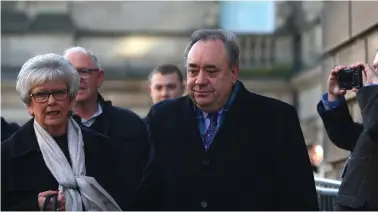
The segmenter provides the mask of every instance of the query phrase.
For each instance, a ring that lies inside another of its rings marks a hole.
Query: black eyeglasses
[[[99,71],[99,69],[97,68],[77,68],[77,70],[81,78],[86,79],[91,77],[93,72]]]
[[[51,94],[57,101],[62,101],[68,98],[68,93],[69,89],[63,89],[61,90],[56,90],[51,92],[45,91],[40,91],[29,95],[33,97],[35,101],[39,103],[43,103],[47,102]]]

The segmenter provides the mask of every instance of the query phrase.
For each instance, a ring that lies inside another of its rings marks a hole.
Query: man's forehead
[[[160,73],[154,73],[151,79],[151,83],[154,84],[161,84],[174,83],[179,82],[179,78],[177,74],[176,73],[172,73],[164,74],[164,75]]]
[[[189,52],[188,57],[188,65],[192,64],[198,66],[213,65],[222,61],[227,60],[226,52],[225,51],[224,44],[219,40],[208,40],[206,41],[199,41],[195,43]]]

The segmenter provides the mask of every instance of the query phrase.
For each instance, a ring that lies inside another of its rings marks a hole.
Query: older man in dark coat
[[[317,198],[311,166],[295,108],[286,103],[249,92],[237,78],[239,53],[235,36],[231,33],[219,30],[199,30],[194,33],[185,53],[186,57],[188,88],[188,96],[162,102],[153,106],[148,117],[151,140],[154,146],[154,158],[150,161],[141,184],[136,195],[134,205],[135,209],[160,210],[318,210]]]

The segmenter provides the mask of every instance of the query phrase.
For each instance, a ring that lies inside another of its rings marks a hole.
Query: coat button
[[[207,208],[208,207],[208,203],[206,201],[202,201],[201,204],[202,209],[203,208]]]
[[[208,159],[204,159],[203,158],[202,163],[204,166],[208,166],[209,164],[209,160]]]

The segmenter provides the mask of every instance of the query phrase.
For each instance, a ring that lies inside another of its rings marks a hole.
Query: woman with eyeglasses
[[[86,129],[80,128],[70,115],[72,106],[79,88],[80,78],[76,69],[61,56],[53,54],[34,56],[23,65],[18,75],[16,88],[27,108],[29,113],[33,118],[9,139],[3,142],[1,148],[1,210],[40,210],[47,197],[53,195],[57,196],[57,210],[81,211],[86,210],[96,210],[117,211],[122,210],[123,201],[124,183],[125,178],[120,153],[122,143]],[[47,210],[53,209],[49,200]]]

